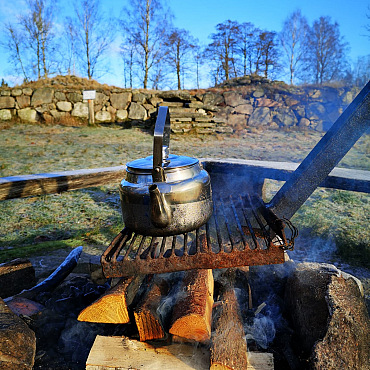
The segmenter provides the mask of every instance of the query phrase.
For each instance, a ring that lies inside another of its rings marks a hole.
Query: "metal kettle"
[[[132,161],[126,164],[126,178],[121,181],[119,188],[123,220],[126,227],[137,233],[144,235],[165,236],[181,234],[198,228],[207,222],[211,215],[213,208],[210,176],[203,168],[198,159],[190,157],[169,154],[170,128],[170,119],[168,107],[161,106],[158,110],[154,133],[153,155],[148,157]]]

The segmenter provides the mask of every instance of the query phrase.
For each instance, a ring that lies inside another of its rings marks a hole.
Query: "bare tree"
[[[207,48],[208,54],[213,52],[218,56],[219,60],[219,65],[222,69],[225,80],[229,80],[231,76],[236,77],[237,71],[236,73],[235,61],[236,53],[237,37],[239,30],[239,24],[234,21],[228,20],[223,23],[219,23],[216,27],[217,32],[212,34],[210,38],[214,41],[209,44]]]
[[[152,70],[155,77],[152,79],[157,86],[159,74],[155,72],[163,69],[156,66],[163,60],[165,53],[164,44],[168,36],[167,31],[170,27],[170,21],[171,15],[169,10],[163,8],[161,0],[131,0],[128,8],[123,9],[124,16],[122,18],[121,24],[124,34],[127,43],[135,46],[135,52],[137,60],[140,64],[143,76],[142,82],[144,88],[148,88],[148,81]]]
[[[33,51],[33,57],[35,61],[34,68],[37,72],[38,80],[42,77],[47,77],[50,71],[53,50],[52,45],[52,40],[54,36],[52,32],[53,22],[53,11],[55,8],[55,2],[52,4],[46,0],[27,0],[27,4],[29,12],[20,18],[20,24],[23,30],[23,33],[27,41],[27,48]]]
[[[292,85],[296,75],[303,68],[303,64],[302,64],[306,50],[306,40],[309,28],[307,20],[302,14],[300,10],[296,10],[285,19],[282,30],[279,35],[281,44],[285,53],[284,54],[289,66],[290,84]]]
[[[177,87],[180,91],[184,83],[183,79],[185,74],[186,66],[189,62],[189,57],[191,53],[195,46],[195,42],[193,38],[187,30],[181,29],[174,29],[169,36],[168,40],[165,44],[167,48],[167,55],[166,59],[170,65],[175,70],[177,78]]]
[[[264,77],[268,78],[270,67],[276,70],[279,66],[278,62],[279,58],[278,46],[277,39],[277,33],[269,31],[265,31],[259,34],[259,43],[261,50],[261,69],[264,73]]]
[[[114,22],[106,18],[104,14],[100,9],[100,0],[79,0],[74,6],[76,17],[74,29],[78,39],[82,52],[79,53],[82,67],[89,79],[91,79],[97,71],[99,65],[112,43],[115,33]]]
[[[252,57],[253,49],[255,46],[255,34],[258,34],[257,30],[252,23],[246,22],[240,24],[238,33],[236,34],[236,38],[237,42],[236,47],[241,57],[242,70],[242,74],[245,76],[252,73]]]
[[[308,34],[308,47],[306,55],[305,62],[308,71],[314,78],[314,82],[321,84],[328,81],[337,80],[341,78],[347,69],[346,53],[347,45],[340,34],[338,23],[331,23],[330,17],[321,17],[314,22]]]
[[[18,73],[22,74],[24,81],[28,81],[29,77],[25,63],[26,63],[26,49],[23,41],[21,40],[23,39],[16,27],[9,23],[4,26],[4,30],[5,36],[1,43],[9,53],[9,61]]]

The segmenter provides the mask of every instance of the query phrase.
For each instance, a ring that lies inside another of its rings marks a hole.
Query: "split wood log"
[[[140,341],[144,341],[156,339],[160,339],[165,337],[165,333],[162,322],[162,319],[158,311],[161,299],[168,294],[169,286],[163,279],[155,275],[149,287],[135,308],[134,313],[135,320],[139,334]]]
[[[31,370],[33,367],[36,348],[36,340],[35,333],[26,325],[24,321],[17,316],[9,309],[0,297],[0,369],[9,369]]]
[[[24,290],[30,288],[36,284],[35,270],[31,263],[28,259],[18,258],[11,261],[0,264],[0,297],[5,298],[12,296],[19,293]]]
[[[214,284],[212,270],[210,269],[202,269],[200,270],[194,270],[186,271],[181,285],[173,311],[171,326],[169,332],[174,335],[182,337],[192,341],[205,342],[209,340],[211,336],[211,328]]]
[[[116,285],[103,294],[100,298],[80,312],[78,319],[80,321],[102,323],[124,324],[130,322],[128,307],[132,302],[145,276],[146,275],[139,275],[135,276],[127,277],[121,279]]]
[[[220,284],[218,300],[222,304],[215,304],[213,311],[211,347],[211,356],[210,361],[211,365],[210,369],[215,370],[242,370],[247,369],[248,363],[247,346],[242,319],[238,302],[235,292],[236,269],[229,268],[216,280]]]

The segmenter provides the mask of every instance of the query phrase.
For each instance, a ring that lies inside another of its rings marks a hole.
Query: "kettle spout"
[[[150,201],[150,216],[152,224],[156,227],[160,228],[164,228],[170,224],[172,217],[172,213],[170,207],[165,199],[163,194],[162,194],[155,183],[149,187]]]

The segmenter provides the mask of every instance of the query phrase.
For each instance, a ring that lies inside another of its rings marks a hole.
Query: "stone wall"
[[[120,122],[128,122],[135,125],[144,123],[155,116],[158,105],[168,105],[170,109],[172,126],[173,131],[177,133],[195,132],[200,133],[224,133],[241,132],[249,127],[302,127],[322,131],[326,131],[354,98],[357,91],[347,88],[321,87],[290,87],[282,83],[262,83],[249,85],[228,86],[199,91],[160,91],[121,89],[116,88],[96,90],[96,98],[94,102],[95,121],[99,123]],[[82,89],[58,88],[48,86],[43,88],[20,87],[0,89],[0,120],[18,120],[24,122],[69,123],[88,122],[88,102],[83,100]]]

